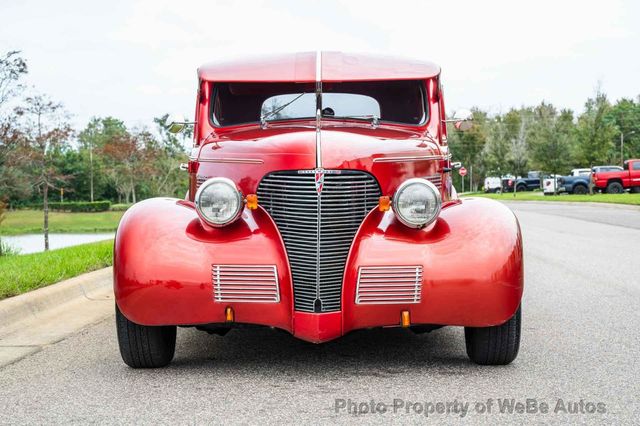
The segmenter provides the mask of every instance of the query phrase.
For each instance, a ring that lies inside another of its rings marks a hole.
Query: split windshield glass
[[[242,124],[257,123],[263,118],[269,122],[293,119],[315,119],[315,83],[215,83],[212,106],[212,121],[217,126],[229,126]],[[323,83],[322,101],[324,118],[356,117],[360,118],[377,117],[382,121],[413,125],[419,125],[425,122],[427,117],[423,82],[418,80],[398,80],[393,81],[344,82],[340,83]]]

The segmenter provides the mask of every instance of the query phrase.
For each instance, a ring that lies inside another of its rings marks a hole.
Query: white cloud
[[[640,92],[640,58],[634,54],[640,44],[640,36],[636,23],[640,8],[633,0],[611,0],[606,3],[591,1],[459,1],[454,2],[409,0],[396,2],[339,0],[313,1],[181,1],[89,2],[79,1],[53,2],[34,1],[0,5],[0,14],[5,18],[0,29],[3,50],[22,49],[30,63],[30,82],[64,102],[81,126],[92,115],[111,115],[121,117],[131,124],[151,123],[152,117],[170,111],[192,112],[193,108],[196,69],[202,62],[259,53],[304,51],[317,49],[374,52],[433,60],[442,66],[450,108],[477,105],[495,110],[547,100],[561,107],[580,108],[599,79],[612,98],[637,96]]]

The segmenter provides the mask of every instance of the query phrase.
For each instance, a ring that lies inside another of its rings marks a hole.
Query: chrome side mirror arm
[[[194,125],[197,123],[194,121],[187,121],[183,115],[177,114],[171,114],[167,119],[165,123],[165,127],[168,132],[176,134],[184,130],[187,125]]]

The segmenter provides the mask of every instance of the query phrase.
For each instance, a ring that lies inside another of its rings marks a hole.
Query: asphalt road
[[[466,359],[462,328],[445,328],[422,336],[400,329],[355,332],[339,340],[318,347],[295,339],[283,332],[267,330],[235,330],[223,338],[187,329],[179,329],[176,359],[169,368],[154,371],[129,369],[121,362],[116,343],[113,317],[0,370],[0,423],[168,423],[191,424],[215,423],[344,422],[424,422],[425,414],[416,411],[437,409],[436,402],[449,403],[450,413],[429,413],[430,420],[482,423],[564,422],[638,424],[640,383],[640,210],[546,204],[509,204],[520,219],[525,239],[526,285],[523,307],[523,337],[519,358],[507,367],[478,367]],[[501,413],[499,402],[511,400],[548,405],[548,413]],[[335,410],[349,402],[370,406],[370,402],[390,404],[385,414],[350,414],[344,409]],[[491,398],[490,413],[480,412]],[[394,413],[393,401],[405,406]],[[466,414],[459,404],[468,404]]]

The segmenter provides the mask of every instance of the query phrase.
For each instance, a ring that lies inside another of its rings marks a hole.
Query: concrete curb
[[[109,267],[54,284],[25,294],[0,301],[0,367],[11,364],[27,356],[37,353],[48,345],[55,343],[91,325],[104,320],[114,313],[114,301],[112,286],[112,268]]]
[[[109,267],[81,275],[58,283],[0,301],[0,337],[4,330],[10,328],[13,324],[31,319],[41,319],[50,309],[58,309],[61,305],[84,298],[91,300],[103,300],[109,298],[104,293],[110,286],[111,281],[107,279],[112,275],[112,268]]]

